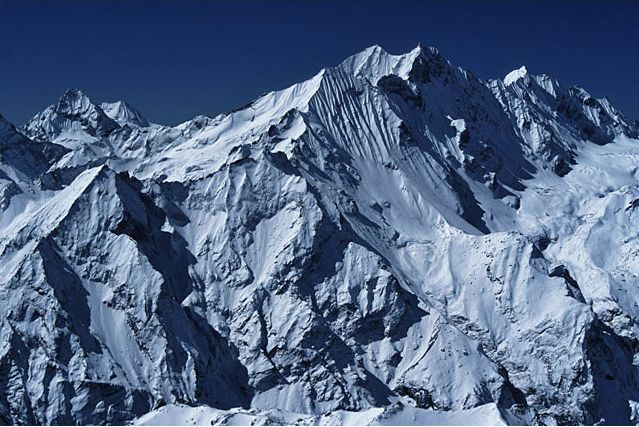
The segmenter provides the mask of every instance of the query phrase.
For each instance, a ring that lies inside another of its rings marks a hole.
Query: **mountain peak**
[[[67,88],[63,94],[61,98],[77,98],[86,97],[86,96],[80,89],[72,88]]]
[[[395,74],[403,78],[407,78],[415,62],[418,58],[422,58],[421,61],[431,62],[432,61],[440,62],[445,61],[437,49],[426,45],[421,43],[409,52],[397,55],[391,54],[378,45],[374,45],[348,58],[340,64],[337,68],[347,72],[356,76],[364,76],[374,84],[381,78],[390,74]]]
[[[88,97],[81,90],[69,88],[64,93],[59,100],[56,108],[58,112],[65,112],[70,114],[77,113],[90,109],[94,105]]]
[[[523,66],[522,66],[518,69],[512,71],[505,76],[503,81],[506,86],[508,86],[517,81],[520,79],[524,78],[529,75],[529,72],[525,65]]]
[[[35,139],[52,141],[62,134],[69,132],[75,132],[82,131],[92,136],[103,136],[108,134],[119,127],[118,123],[107,116],[101,108],[90,100],[88,96],[79,90],[70,88],[65,91],[56,104],[50,106],[32,118],[23,128],[28,137]]]
[[[431,56],[441,57],[442,56],[440,51],[436,47],[426,44],[422,42],[419,42],[417,46],[414,50],[418,50],[421,53]]]
[[[124,101],[120,100],[113,102],[104,102],[100,104],[100,106],[107,116],[115,121],[122,126],[127,125],[138,127],[148,127],[149,123],[139,111]]]

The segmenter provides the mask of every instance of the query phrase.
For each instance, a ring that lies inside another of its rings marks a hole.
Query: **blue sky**
[[[552,74],[564,85],[579,84],[598,97],[606,95],[630,118],[639,118],[639,0],[574,1],[344,1],[94,1],[35,2],[27,0],[0,0],[0,113],[18,125],[57,100],[67,87],[82,89],[95,101],[125,100],[140,109],[149,120],[172,125],[201,114],[214,115],[241,106],[262,93],[284,87],[312,76],[323,67],[337,64],[346,57],[376,43],[392,53],[406,52],[421,42],[438,47],[453,64],[467,68],[481,78],[500,77],[525,63],[531,72]]]

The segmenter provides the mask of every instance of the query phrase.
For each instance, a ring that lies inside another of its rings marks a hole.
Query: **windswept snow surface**
[[[552,77],[518,69],[503,79],[483,81],[449,63],[436,49],[422,45],[403,55],[391,55],[376,45],[292,87],[266,94],[236,111],[214,117],[200,116],[174,127],[150,123],[125,101],[98,104],[74,89],[19,129],[0,117],[0,307],[0,424],[195,423],[408,424],[635,424],[639,409],[639,129],[605,98],[597,100],[580,87],[565,88]]]
[[[208,407],[192,407],[181,405],[169,405],[146,414],[135,421],[134,425],[228,425],[316,425],[320,426],[341,425],[466,425],[474,426],[489,425],[506,425],[496,405],[491,403],[470,409],[457,411],[435,411],[396,404],[383,408],[373,408],[358,412],[340,410],[320,415],[299,414],[281,411],[276,409],[263,411],[236,409],[224,411]]]

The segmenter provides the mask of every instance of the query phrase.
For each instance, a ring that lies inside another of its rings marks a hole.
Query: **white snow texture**
[[[126,102],[96,103],[74,89],[20,128],[0,119],[0,424],[202,423],[401,424],[633,424],[639,422],[639,128],[605,99],[596,99],[579,87],[563,88],[555,79],[520,68],[501,80],[482,81],[449,63],[436,49],[421,45],[405,55],[392,55],[375,45],[301,83],[263,96],[238,110],[212,118],[200,116],[174,127],[152,124]]]

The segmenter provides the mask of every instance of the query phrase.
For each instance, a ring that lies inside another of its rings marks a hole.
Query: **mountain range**
[[[607,98],[597,99],[580,87],[564,87],[551,76],[531,74],[524,66],[500,79],[484,81],[447,61],[437,49],[421,45],[406,54],[392,55],[375,45],[289,88],[265,94],[240,109],[214,117],[200,116],[173,127],[151,123],[126,102],[95,102],[80,90],[71,90],[19,128],[0,117],[0,310],[0,422],[8,424],[104,424],[184,419],[195,410],[219,424],[239,420],[282,423],[443,423],[541,424],[636,424],[639,412],[639,122],[626,119]]]

